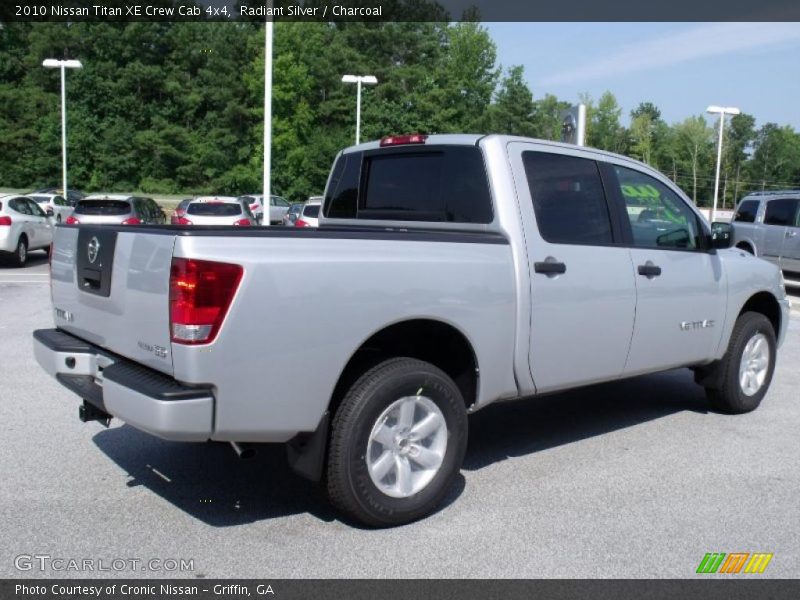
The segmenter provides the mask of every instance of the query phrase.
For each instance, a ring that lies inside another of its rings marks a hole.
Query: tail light
[[[12,222],[11,217],[7,216],[0,216],[0,226],[11,226]]]
[[[294,223],[295,227],[310,227],[310,224],[300,218],[297,218]]]
[[[172,219],[172,224],[181,225],[192,225],[192,221],[184,217],[180,216],[173,216]]]
[[[257,204],[252,204],[251,203],[250,208],[252,211],[256,211],[260,206],[260,205],[256,203]]]
[[[210,343],[214,340],[220,329],[243,275],[243,268],[239,265],[217,262],[179,258],[173,258],[170,275],[170,320],[171,340],[176,343],[190,345]]]
[[[246,218],[238,220],[232,225],[237,226],[250,226],[252,225],[250,220]]]
[[[410,135],[388,136],[382,138],[379,145],[382,147],[399,145],[420,144],[424,144],[428,136],[423,134],[408,134]]]
[[[65,224],[72,225],[81,223],[78,219],[73,216],[69,216],[65,221]]]
[[[122,225],[140,225],[142,222],[139,218],[135,217],[131,217],[126,219],[121,222]]]

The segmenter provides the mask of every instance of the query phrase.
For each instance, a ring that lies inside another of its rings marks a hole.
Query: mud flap
[[[326,410],[316,430],[309,433],[300,433],[287,443],[287,458],[290,466],[298,475],[315,482],[322,480],[329,429],[330,414]]]

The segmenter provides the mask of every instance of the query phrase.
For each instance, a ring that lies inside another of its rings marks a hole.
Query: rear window
[[[187,206],[187,214],[199,216],[236,216],[242,214],[242,208],[240,204],[236,203],[194,203]]]
[[[613,241],[611,223],[602,182],[597,164],[592,160],[565,155],[526,151],[522,156],[539,232],[545,240],[552,243],[600,245],[609,244]]]
[[[313,218],[317,218],[319,215],[320,205],[305,205],[303,212],[303,216]]]
[[[756,219],[759,202],[758,200],[750,200],[746,201],[743,201],[739,206],[734,218],[734,221],[741,222],[754,223]]]
[[[797,211],[799,201],[796,199],[787,199],[780,199],[770,200],[767,204],[764,220],[764,224],[783,226],[790,226],[795,224],[795,215]]]
[[[325,200],[327,217],[334,218],[446,222],[465,223],[489,223],[492,219],[492,205],[487,178],[480,149],[472,146],[432,146],[427,149],[395,151],[382,150],[372,153],[352,153],[341,155],[334,167]]]
[[[76,205],[74,213],[86,215],[103,215],[110,216],[127,214],[131,212],[131,207],[129,201],[119,200],[79,200]]]

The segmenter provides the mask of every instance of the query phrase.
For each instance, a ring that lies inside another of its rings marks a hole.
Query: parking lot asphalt
[[[266,445],[251,461],[240,461],[225,444],[179,444],[156,439],[115,420],[108,430],[96,423],[82,424],[77,417],[78,398],[43,373],[32,356],[32,330],[51,326],[46,257],[33,257],[27,269],[0,268],[0,424],[4,449],[0,456],[0,577],[447,577],[618,577],[622,578],[691,577],[706,552],[767,552],[775,555],[762,577],[800,577],[800,312],[794,309],[787,340],[780,352],[772,388],[759,409],[749,415],[727,416],[708,412],[702,391],[686,369],[527,400],[492,406],[470,417],[470,444],[463,471],[444,508],[423,521],[392,530],[365,530],[340,521],[316,486],[294,476],[285,464],[283,447]],[[114,559],[192,559],[192,571],[130,570],[91,571],[16,569],[16,556],[37,554],[57,558],[102,561],[107,569]]]

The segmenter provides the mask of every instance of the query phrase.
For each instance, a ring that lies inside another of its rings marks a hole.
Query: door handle
[[[796,233],[798,232],[794,231],[787,230],[785,234],[786,237],[794,237],[798,234]]]
[[[537,273],[541,273],[550,276],[566,273],[566,266],[564,262],[548,261],[542,262],[534,262],[534,271]]]
[[[654,265],[651,261],[647,261],[647,263],[643,265],[638,265],[638,271],[639,275],[645,276],[651,278],[661,275],[661,267]]]

